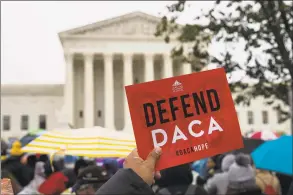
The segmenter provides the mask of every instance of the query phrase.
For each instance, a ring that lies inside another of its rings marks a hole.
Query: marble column
[[[68,116],[67,120],[68,124],[74,127],[75,123],[74,124],[75,120],[74,97],[74,58],[74,54],[70,53],[65,53],[66,69],[66,79],[65,88],[64,99],[65,107],[68,113],[67,118]]]
[[[146,82],[151,81],[155,80],[154,79],[154,55],[152,54],[146,54],[145,57],[145,80]]]
[[[168,78],[173,76],[173,63],[172,58],[170,54],[165,54],[164,57],[163,73],[163,78]]]
[[[113,54],[107,53],[105,54],[104,55],[104,86],[104,92],[105,98],[104,96],[105,106],[105,115],[104,119],[105,121],[105,128],[115,130],[114,115],[114,85],[113,66]]]
[[[133,63],[132,59],[133,55],[131,54],[124,54],[124,60],[123,64],[124,64],[123,68],[124,86],[131,85],[133,84]],[[124,130],[127,131],[131,131],[132,129],[132,127],[130,115],[127,98],[126,96],[125,89],[124,90]]]
[[[182,66],[182,71],[183,75],[192,73],[192,69],[191,64],[187,63],[183,63]]]
[[[85,54],[84,57],[84,82],[84,96],[85,94],[84,101],[84,126],[90,128],[88,127],[93,127],[95,123],[93,122],[95,121],[94,118],[95,114],[94,113],[94,73],[93,68],[94,58],[93,54]]]

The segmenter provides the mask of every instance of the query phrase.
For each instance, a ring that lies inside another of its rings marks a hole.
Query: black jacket
[[[143,181],[141,177],[140,177],[131,169],[120,169],[116,174],[111,177],[111,179],[106,182],[96,193],[96,195],[111,195],[115,194],[124,195],[154,195],[154,193],[151,188],[147,183]]]
[[[20,184],[23,187],[27,185],[28,185],[31,180],[30,170],[27,166],[23,165],[20,161],[21,156],[12,156],[10,157],[1,163],[2,168],[6,169],[9,172],[13,175]]]
[[[289,189],[287,195],[292,195],[293,193],[293,181],[292,181]]]

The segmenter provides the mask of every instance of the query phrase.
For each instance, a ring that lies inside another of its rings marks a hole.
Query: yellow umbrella
[[[111,130],[100,127],[95,127],[91,128],[72,129],[48,131],[37,138],[21,149],[24,152],[36,153],[45,154],[50,154],[50,155],[59,153],[67,155],[90,157],[126,157],[136,146],[134,137],[133,133],[124,132]]]

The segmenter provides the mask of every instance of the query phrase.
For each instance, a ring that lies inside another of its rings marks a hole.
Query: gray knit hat
[[[233,163],[229,169],[228,173],[229,187],[230,188],[238,189],[254,187],[255,185],[255,172],[251,165],[251,161],[249,156],[244,154],[238,154],[235,159],[235,163]]]

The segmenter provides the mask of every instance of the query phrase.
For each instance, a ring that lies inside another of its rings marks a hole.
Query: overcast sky
[[[25,2],[7,1],[1,3],[1,83],[17,83],[21,84],[36,83],[64,83],[65,77],[65,67],[63,57],[63,51],[57,33],[62,31],[124,14],[129,12],[140,11],[159,16],[158,13],[166,11],[165,6],[171,1],[141,1],[137,2],[133,1],[121,1],[117,2],[113,1],[81,2]],[[201,8],[206,9],[212,6],[212,2],[204,2],[194,1],[191,12],[186,12],[180,19],[181,23],[189,22],[194,13],[199,12]]]

